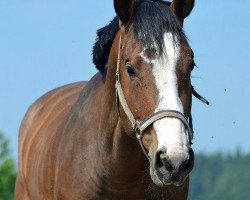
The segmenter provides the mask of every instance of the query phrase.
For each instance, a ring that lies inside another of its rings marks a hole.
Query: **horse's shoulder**
[[[46,130],[45,126],[57,126],[59,123],[50,123],[53,119],[58,118],[58,119],[65,117],[78,98],[81,91],[84,87],[86,83],[84,82],[78,82],[59,87],[48,92],[35,101],[29,108],[24,117],[21,124],[19,131],[19,147],[23,149],[24,143],[27,142],[41,132],[41,130]],[[18,150],[21,152],[21,149]],[[43,127],[43,129],[40,128]]]
[[[70,106],[65,104],[65,100],[75,99],[76,100],[80,93],[80,92],[84,87],[86,83],[87,82],[75,82],[77,83],[73,83],[62,86],[54,89],[46,93],[36,100],[29,108],[26,114],[24,119],[31,119],[45,111],[48,110],[52,111],[52,109],[63,104],[64,104],[64,106]]]

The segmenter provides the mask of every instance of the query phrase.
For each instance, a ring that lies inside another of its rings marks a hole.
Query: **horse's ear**
[[[121,23],[124,27],[127,27],[130,23],[132,19],[134,11],[135,4],[135,0],[114,0],[114,7],[117,15]]]
[[[182,26],[183,24],[183,22],[186,17],[190,14],[194,6],[195,1],[193,0],[173,0],[170,7],[173,11],[179,20],[181,24]]]

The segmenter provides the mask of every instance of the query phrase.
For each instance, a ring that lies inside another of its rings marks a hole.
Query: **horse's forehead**
[[[172,34],[167,32],[168,33],[165,33],[163,37],[164,44],[161,44],[164,46],[163,51],[164,52],[160,52],[160,48],[155,45],[157,44],[153,44],[149,47],[145,47],[145,45],[139,55],[143,58],[144,61],[150,64],[161,63],[170,63],[174,61],[180,57],[180,53],[183,52],[180,50],[182,45],[180,39]]]
[[[177,57],[183,60],[193,58],[193,52],[189,45],[187,40],[185,36],[181,37],[183,35],[177,35],[172,32],[165,32],[162,36],[162,42],[161,47],[157,46],[157,42],[148,44],[147,43],[140,40],[135,36],[132,29],[129,29],[127,36],[125,39],[125,43],[127,44],[125,47],[127,54],[131,55],[135,60],[138,56],[144,60],[147,64],[153,64],[157,62],[173,62],[174,58],[176,62]]]

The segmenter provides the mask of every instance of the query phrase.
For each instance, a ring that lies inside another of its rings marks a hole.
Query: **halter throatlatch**
[[[149,160],[151,160],[142,142],[142,139],[144,130],[155,122],[163,118],[172,118],[179,119],[184,125],[187,131],[190,145],[192,144],[193,134],[192,123],[192,119],[190,116],[189,121],[181,112],[174,110],[162,110],[153,114],[148,116],[148,117],[141,121],[137,121],[133,115],[128,105],[123,91],[121,86],[120,79],[120,74],[121,44],[121,35],[119,39],[118,56],[117,60],[116,79],[116,98],[117,106],[119,105],[119,101],[132,126],[134,131],[135,131],[136,137],[144,153]]]

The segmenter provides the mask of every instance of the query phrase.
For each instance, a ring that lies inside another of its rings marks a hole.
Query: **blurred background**
[[[192,82],[198,92],[209,100],[211,105],[207,106],[195,99],[193,103],[193,113],[195,133],[194,148],[196,155],[196,165],[191,177],[191,188],[189,199],[200,200],[217,199],[221,200],[240,199],[249,199],[250,161],[249,103],[250,93],[249,69],[250,47],[250,28],[249,24],[250,14],[249,10],[250,1],[242,0],[237,2],[232,0],[222,1],[209,0],[209,1],[196,0],[196,5],[191,15],[186,19],[184,28],[189,40],[190,45],[195,53],[195,61],[197,65],[192,75]],[[97,71],[92,63],[92,47],[96,37],[96,30],[106,25],[115,15],[113,7],[113,1],[109,0],[95,1],[65,0],[56,0],[52,1],[46,0],[25,0],[21,1],[13,0],[0,0],[0,153],[0,200],[12,199],[15,176],[17,165],[17,150],[18,128],[27,109],[39,96],[56,87],[81,80],[89,80]]]

